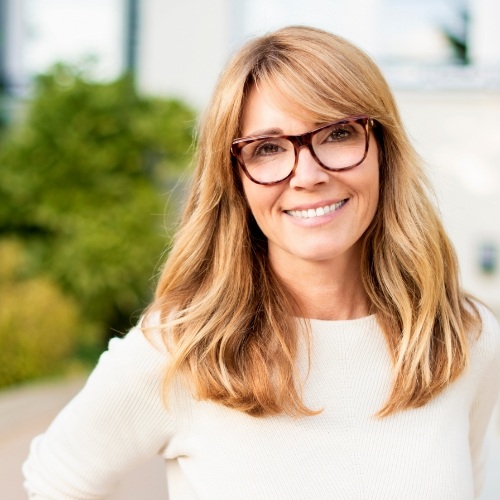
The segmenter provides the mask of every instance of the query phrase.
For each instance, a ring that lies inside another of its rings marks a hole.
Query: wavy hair
[[[378,67],[365,53],[344,39],[318,29],[297,26],[285,28],[247,42],[236,54],[221,75],[201,124],[195,169],[190,194],[173,246],[164,266],[149,313],[161,310],[161,325],[171,358],[164,377],[165,389],[178,372],[187,376],[195,395],[256,416],[277,414],[310,415],[317,413],[304,405],[296,365],[300,331],[305,331],[297,321],[300,310],[274,272],[268,260],[266,240],[251,215],[243,193],[239,170],[231,163],[230,144],[240,133],[240,122],[246,94],[253,85],[268,84],[286,101],[296,102],[295,115],[313,122],[325,122],[352,115],[368,115],[377,122],[374,131],[380,154],[380,202],[375,218],[363,237],[362,282],[385,335],[393,366],[392,390],[378,416],[424,405],[461,374],[468,363],[470,332],[480,332],[480,317],[470,297],[460,289],[456,256],[429,195],[430,190],[419,159],[406,134],[392,94]]]

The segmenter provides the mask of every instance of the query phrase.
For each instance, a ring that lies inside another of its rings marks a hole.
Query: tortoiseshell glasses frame
[[[300,148],[307,147],[315,160],[321,167],[329,171],[342,171],[351,169],[361,164],[365,159],[368,153],[370,132],[374,125],[374,120],[366,115],[348,117],[324,125],[306,133],[297,135],[263,135],[243,137],[233,140],[230,152],[247,177],[255,183],[262,185],[272,185],[282,182],[292,176],[297,167]],[[243,148],[255,142],[261,142],[266,139],[275,140],[288,140],[293,146],[295,157],[290,169],[285,175],[276,180],[268,181],[264,181],[254,178],[245,164],[242,153]],[[359,147],[359,155],[353,163],[340,167],[332,167],[325,164],[321,161],[314,148],[313,138],[322,131],[339,126],[348,125],[354,123],[362,126],[364,137],[364,145],[361,143]]]

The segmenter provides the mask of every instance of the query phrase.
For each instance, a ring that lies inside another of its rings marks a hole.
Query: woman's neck
[[[354,319],[367,316],[371,311],[370,303],[362,282],[359,261],[355,263],[352,259],[348,262],[338,262],[334,265],[326,262],[303,262],[295,266],[272,266],[278,276],[297,301],[305,317],[324,320],[339,320]]]

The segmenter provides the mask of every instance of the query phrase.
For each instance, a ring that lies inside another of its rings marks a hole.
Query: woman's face
[[[275,185],[260,185],[253,182],[241,171],[241,176],[245,195],[252,213],[263,234],[267,237],[270,260],[275,269],[293,269],[307,262],[329,263],[353,261],[359,266],[360,250],[360,239],[374,218],[379,198],[379,173],[378,150],[375,139],[371,133],[367,157],[359,166],[340,172],[328,172],[316,162],[307,148],[301,148],[296,169],[291,177]],[[273,134],[301,134],[317,128],[323,124],[302,121],[285,113],[276,105],[272,90],[264,85],[251,89],[244,106],[242,120],[242,136],[264,134],[271,130]],[[307,211],[312,214],[311,210],[316,210],[316,217],[299,217],[297,211]],[[290,103],[282,109],[293,109],[294,103]]]

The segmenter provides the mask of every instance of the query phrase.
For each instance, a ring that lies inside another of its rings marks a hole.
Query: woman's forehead
[[[259,81],[249,86],[243,102],[240,124],[240,132],[244,135],[249,135],[249,128],[258,128],[252,132],[261,132],[259,122],[265,128],[273,126],[273,120],[281,118],[285,115],[292,119],[313,124],[318,124],[346,117],[345,113],[324,102],[319,97],[317,102],[310,100],[307,106],[298,95],[274,82]]]

